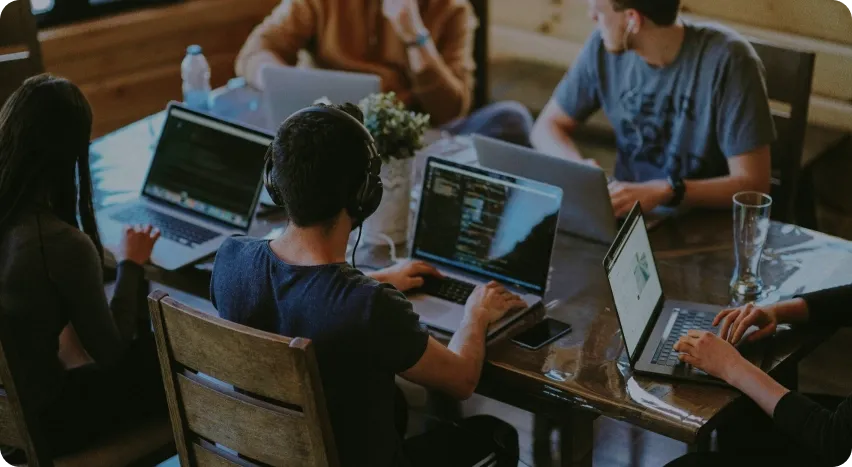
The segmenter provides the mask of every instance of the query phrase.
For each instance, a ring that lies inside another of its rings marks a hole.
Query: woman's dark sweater
[[[849,460],[852,449],[852,395],[844,400],[833,413],[802,395],[794,392],[790,392],[777,403],[774,413],[774,420],[780,428],[820,455],[823,460],[833,465],[840,465]],[[808,305],[810,323],[815,325],[832,326],[852,326],[852,285],[820,291],[802,296]],[[849,355],[838,355],[837,358],[848,363]]]
[[[91,239],[84,233],[62,221],[46,208],[29,210],[0,232],[0,313],[9,331],[10,342],[3,342],[18,355],[21,364],[19,381],[26,381],[29,399],[40,412],[62,391],[65,370],[58,356],[60,334],[69,322],[73,325],[84,348],[99,366],[108,366],[118,361],[135,334],[139,315],[148,310],[139,310],[145,304],[141,298],[144,270],[133,262],[122,262],[118,267],[118,276],[113,299],[108,304],[104,291],[102,263]]]

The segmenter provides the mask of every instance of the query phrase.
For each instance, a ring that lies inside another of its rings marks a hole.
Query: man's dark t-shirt
[[[393,287],[375,281],[345,263],[316,266],[295,266],[284,263],[272,252],[268,241],[244,238],[226,240],[217,255],[211,283],[211,299],[223,318],[258,329],[290,337],[310,338],[314,344],[332,426],[341,462],[350,466],[386,466],[405,465],[401,450],[401,442],[394,425],[394,375],[412,367],[425,353],[428,335],[406,298]]]

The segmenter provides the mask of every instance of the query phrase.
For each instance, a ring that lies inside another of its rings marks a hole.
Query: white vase
[[[387,244],[386,236],[396,245],[404,244],[408,237],[414,157],[398,158],[393,158],[389,161],[383,163],[380,175],[384,188],[381,204],[375,213],[368,218],[363,225],[362,240],[365,244],[375,245]]]

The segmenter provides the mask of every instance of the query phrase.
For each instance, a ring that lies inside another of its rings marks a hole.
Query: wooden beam
[[[839,2],[831,0],[683,0],[684,12],[758,27],[808,37],[852,45],[852,16],[847,8]]]
[[[684,18],[698,22],[717,22],[732,28],[750,39],[759,39],[794,49],[817,52],[813,88],[813,94],[843,100],[852,100],[852,44],[816,38],[769,28],[755,26],[747,21],[737,21],[726,18],[705,16],[694,14],[684,14]],[[515,0],[492,0],[491,17],[495,26],[504,26],[582,44],[595,29],[595,23],[588,18],[587,9],[583,2],[569,1],[561,5],[541,0],[528,0],[522,3]],[[845,27],[852,36],[852,18],[847,9]],[[834,2],[832,0],[795,0],[804,3]],[[560,63],[562,58],[558,54],[552,61]],[[744,19],[740,16],[731,14],[732,18]],[[842,11],[846,9],[838,3]],[[771,0],[783,3],[781,0]]]
[[[75,55],[85,54],[135,43],[145,38],[152,39],[166,35],[180,35],[188,28],[204,28],[211,34],[232,35],[227,26],[241,20],[249,20],[259,23],[277,4],[278,0],[196,0],[163,7],[146,9],[80,23],[39,31],[39,40],[43,44],[45,63],[59,61]]]

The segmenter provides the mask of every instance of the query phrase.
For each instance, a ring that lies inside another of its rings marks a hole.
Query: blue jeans
[[[531,146],[529,136],[534,122],[531,114],[524,105],[514,101],[505,101],[491,104],[473,112],[469,116],[460,118],[444,125],[441,129],[453,135],[463,135],[478,134],[529,147]]]

